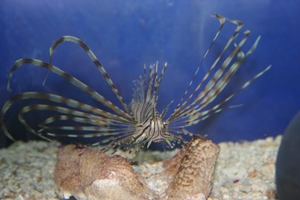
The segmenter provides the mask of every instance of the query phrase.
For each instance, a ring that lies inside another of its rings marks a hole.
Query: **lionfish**
[[[10,107],[17,101],[28,99],[48,100],[51,104],[42,104],[28,105],[22,108],[18,114],[18,119],[30,132],[47,140],[52,140],[51,138],[65,137],[78,138],[99,138],[99,140],[89,145],[101,145],[105,146],[103,151],[120,149],[131,152],[138,153],[141,148],[148,147],[152,143],[161,143],[164,147],[172,148],[178,144],[182,146],[188,142],[181,136],[186,135],[191,136],[195,135],[184,128],[197,124],[210,116],[227,108],[221,105],[227,102],[239,92],[245,88],[254,80],[267,71],[272,66],[269,66],[245,83],[241,88],[213,107],[207,109],[207,105],[213,102],[219,94],[223,90],[249,54],[255,50],[260,38],[260,35],[246,54],[241,49],[251,32],[247,29],[244,33],[244,37],[237,45],[236,40],[237,36],[243,26],[242,22],[238,20],[232,20],[215,13],[214,16],[219,20],[220,24],[219,29],[201,61],[183,96],[174,111],[165,119],[166,114],[169,107],[172,102],[160,113],[156,108],[158,98],[157,93],[167,66],[166,62],[159,77],[158,74],[158,64],[150,65],[148,74],[144,65],[144,75],[134,82],[131,104],[127,105],[102,65],[89,47],[78,38],[71,36],[64,36],[56,40],[50,48],[50,60],[49,64],[37,59],[31,59],[25,58],[17,60],[9,73],[8,84],[7,88],[9,89],[13,72],[26,63],[45,68],[48,70],[44,82],[46,79],[49,71],[50,71],[60,76],[90,96],[111,111],[108,111],[68,98],[53,94],[38,92],[25,92],[17,95],[11,98],[6,102],[1,111],[0,122],[2,129],[8,138],[15,140],[9,132],[4,122],[5,115]],[[81,46],[86,52],[111,88],[123,108],[121,109],[103,96],[79,80],[55,66],[51,64],[53,53],[57,46],[66,41],[71,41]],[[233,34],[229,39],[221,52],[202,79],[188,97],[187,95],[190,88],[200,67],[225,24],[225,21],[229,21],[237,26]],[[51,111],[57,113],[55,116],[48,117],[38,124],[37,128],[31,127],[23,115],[33,110],[38,111]],[[234,44],[234,49],[224,60],[220,67],[216,67],[221,57],[231,44]],[[69,126],[65,124],[62,126],[56,126],[57,122],[62,123],[68,121],[74,122],[78,126]],[[53,105],[53,103],[59,103],[60,105]],[[200,87],[205,87],[201,90],[200,91]]]

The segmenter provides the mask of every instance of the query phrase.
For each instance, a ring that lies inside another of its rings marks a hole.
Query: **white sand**
[[[275,164],[277,153],[281,140],[282,136],[278,136],[274,139],[270,137],[263,140],[258,140],[251,142],[246,142],[242,144],[229,142],[225,143],[220,143],[221,151],[217,163],[213,184],[213,188],[209,200],[230,199],[243,199],[248,200],[253,199],[275,199],[276,192],[275,181]]]
[[[252,142],[245,142],[242,144],[229,142],[225,143],[220,143],[221,149],[220,155],[218,159],[212,191],[209,200],[230,199],[275,199],[275,185],[274,181],[275,167],[275,161],[279,144],[280,146],[281,136],[274,138],[269,138],[265,140],[259,140]],[[57,199],[54,189],[54,170],[59,143],[55,142],[32,141],[27,143],[21,142],[17,142],[6,149],[0,149],[0,199],[27,199],[31,200],[40,199]]]

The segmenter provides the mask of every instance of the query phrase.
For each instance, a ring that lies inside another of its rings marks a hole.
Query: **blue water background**
[[[167,0],[125,0],[78,1],[68,0],[61,1],[49,0],[1,0],[0,5],[0,107],[11,97],[22,92],[35,91],[54,93],[81,101],[96,106],[100,106],[88,96],[55,74],[50,74],[44,87],[41,85],[47,70],[26,64],[14,73],[10,91],[6,90],[8,74],[16,60],[22,58],[34,58],[49,62],[49,48],[56,39],[65,35],[77,36],[88,45],[99,59],[127,103],[131,101],[132,81],[138,78],[143,72],[143,64],[149,65],[159,61],[159,72],[165,61],[169,63],[158,94],[159,95],[158,110],[162,110],[170,101],[174,100],[169,112],[173,110],[181,98],[204,54],[219,27],[219,21],[211,16],[215,12],[232,19],[239,19],[245,23],[243,30],[252,30],[244,50],[248,50],[260,34],[261,39],[256,51],[250,55],[234,77],[226,90],[219,97],[219,102],[238,89],[256,74],[272,63],[272,68],[248,87],[237,95],[226,106],[243,104],[240,107],[224,110],[190,129],[193,133],[208,134],[207,138],[215,142],[251,140],[282,134],[288,123],[300,108],[300,39],[299,35],[300,15],[300,2],[296,0],[281,1],[277,0],[240,0],[200,0],[183,1]],[[113,102],[120,105],[101,75],[91,61],[85,51],[75,44],[66,42],[57,48],[53,57],[53,64],[81,80]],[[218,55],[236,27],[226,21],[225,27],[212,49],[196,80],[196,84],[208,70],[213,61]],[[25,133],[25,128],[16,122],[17,109],[13,108],[6,117],[6,122],[17,139],[31,138],[31,134]],[[1,133],[0,141],[2,146],[9,140]],[[239,40],[243,37],[241,32]]]

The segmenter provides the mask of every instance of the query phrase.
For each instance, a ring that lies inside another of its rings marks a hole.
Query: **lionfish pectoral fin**
[[[147,144],[147,149],[148,149],[152,142],[152,137],[151,139]]]
[[[165,138],[165,140],[172,149],[173,146],[169,139]]]

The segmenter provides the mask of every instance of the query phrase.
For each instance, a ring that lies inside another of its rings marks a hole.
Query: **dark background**
[[[40,91],[53,93],[72,98],[95,106],[99,106],[87,95],[54,74],[50,74],[44,87],[41,85],[47,70],[29,65],[24,66],[14,73],[10,91],[6,90],[8,74],[16,60],[22,58],[36,58],[49,62],[49,48],[56,39],[65,35],[76,36],[86,43],[93,51],[105,68],[127,103],[131,101],[132,80],[137,79],[143,72],[143,64],[149,65],[159,61],[161,71],[164,61],[169,63],[158,94],[159,95],[158,110],[161,111],[171,100],[175,100],[170,108],[169,115],[180,100],[204,54],[219,27],[219,21],[211,16],[215,12],[232,19],[239,19],[245,23],[243,30],[251,30],[250,37],[243,49],[248,50],[260,34],[261,39],[256,51],[251,55],[247,59],[219,99],[223,99],[238,89],[256,74],[272,63],[272,68],[235,97],[227,106],[243,104],[243,106],[226,110],[209,118],[191,129],[194,133],[207,134],[214,142],[252,140],[282,134],[288,123],[300,108],[300,58],[299,54],[300,44],[299,32],[300,14],[299,16],[300,4],[298,0],[281,1],[277,0],[239,0],[196,0],[186,1],[164,0],[132,0],[122,1],[113,0],[63,1],[45,0],[41,1],[31,0],[1,0],[0,5],[0,108],[11,97],[24,91]],[[55,51],[53,64],[81,80],[113,102],[119,105],[105,81],[85,52],[75,43],[64,43]],[[235,26],[227,22],[200,71],[199,82],[234,31]],[[12,135],[17,139],[29,139],[33,137],[16,121],[17,105],[6,116],[6,124],[13,131]],[[0,132],[0,146],[8,145],[9,140]]]

